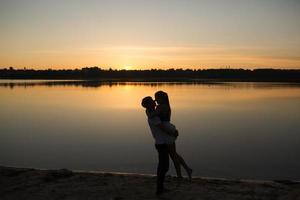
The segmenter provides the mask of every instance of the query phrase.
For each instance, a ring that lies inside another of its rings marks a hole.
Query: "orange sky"
[[[150,1],[140,0],[117,1],[95,0],[84,1],[76,0],[42,0],[38,1],[34,0],[1,0],[0,5],[0,25],[1,29],[0,40],[0,67],[14,66],[18,68],[28,67],[37,69],[50,68],[80,68],[86,66],[98,66],[103,68],[128,69],[169,68],[201,68],[232,67],[255,68],[263,67],[286,68],[300,68],[300,11],[300,2],[295,0],[252,1],[240,0],[230,0],[226,1],[216,0],[192,0],[188,1],[172,0],[161,1],[157,0]]]

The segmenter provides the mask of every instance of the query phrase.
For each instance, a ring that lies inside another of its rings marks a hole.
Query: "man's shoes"
[[[164,188],[163,192],[166,193],[171,192],[171,190],[166,188]]]
[[[168,189],[164,188],[165,189],[159,189],[156,191],[156,195],[159,196],[165,193],[167,193],[171,191],[172,190]]]
[[[159,196],[163,194],[164,193],[163,190],[157,190],[156,193],[157,196]]]

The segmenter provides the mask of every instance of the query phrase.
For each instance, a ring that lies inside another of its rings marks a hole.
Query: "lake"
[[[161,90],[166,91],[169,95],[172,111],[171,121],[176,125],[179,131],[179,136],[177,140],[177,150],[194,170],[194,175],[199,176],[252,179],[287,179],[300,180],[300,85],[279,83],[223,83],[219,82],[201,83],[158,83],[124,82],[42,81],[24,81],[0,80],[0,165],[23,167],[46,168],[66,168],[80,170],[90,170],[113,171],[156,174],[157,153],[154,147],[154,142],[147,123],[144,109],[140,105],[141,99],[146,96],[153,96],[156,91]],[[174,167],[170,164],[171,174],[175,174]]]

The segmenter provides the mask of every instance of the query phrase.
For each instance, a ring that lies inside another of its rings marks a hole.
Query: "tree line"
[[[230,81],[263,81],[296,82],[300,82],[300,69],[271,69],[273,68],[265,69],[233,69],[229,68],[211,69],[165,69],[130,70],[104,69],[96,66],[94,67],[86,67],[79,69],[47,69],[43,70],[27,69],[15,69],[12,67],[0,69],[0,78],[3,79],[65,79],[78,80],[76,79],[85,80],[109,80],[156,81],[183,81],[203,79]]]

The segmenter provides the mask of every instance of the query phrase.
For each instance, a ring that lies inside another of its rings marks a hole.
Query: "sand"
[[[228,200],[260,199],[273,200],[300,199],[300,182],[282,180],[278,181],[236,180],[232,179],[210,178],[199,177],[195,178],[190,182],[186,179],[179,181],[174,177],[167,176],[165,185],[170,191],[158,197],[155,194],[155,190],[156,176],[152,175],[133,174],[123,173],[91,172],[81,171],[72,171],[67,169],[53,170],[47,170],[23,168],[5,167],[0,167],[0,200],[9,200],[13,199],[20,200],[59,200],[63,199],[70,200],[76,199],[93,200],[105,199],[110,200],[161,199],[184,200]]]

